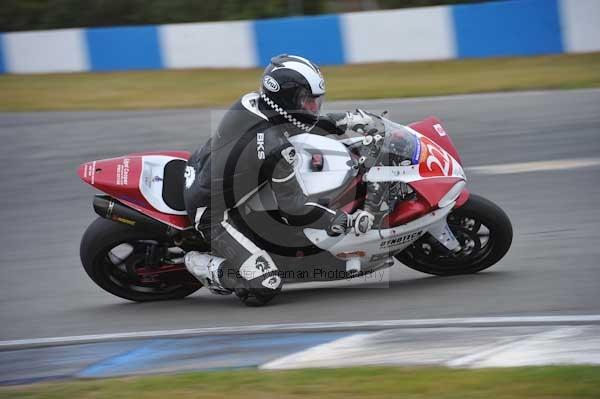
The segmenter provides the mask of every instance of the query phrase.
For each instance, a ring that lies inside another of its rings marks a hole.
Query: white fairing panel
[[[323,230],[304,228],[304,234],[316,246],[329,252],[340,259],[348,258],[348,255],[359,258],[362,268],[366,267],[370,264],[383,260],[406,248],[428,231],[430,227],[441,223],[445,225],[445,219],[452,209],[455,203],[451,202],[446,207],[439,209],[413,221],[397,227],[379,230],[375,228],[363,235],[357,236],[352,233],[335,237],[331,237]]]
[[[352,159],[345,145],[335,140],[307,133],[290,137],[289,140],[296,149],[296,158],[295,165],[296,177],[305,195],[314,197],[324,193],[338,189],[346,184],[352,176]],[[279,207],[269,185],[265,185],[246,202],[246,206],[253,211],[275,210]],[[323,154],[323,171],[311,171],[312,155],[316,153]]]
[[[164,169],[166,164],[171,161],[179,158],[168,156],[142,156],[142,172],[140,177],[139,186],[140,191],[148,203],[157,210],[163,213],[175,215],[186,215],[186,211],[178,211],[173,209],[166,204],[163,198],[163,189]]]
[[[351,176],[352,166],[352,159],[346,147],[341,143],[332,139],[307,133],[290,137],[289,140],[294,146],[296,150],[297,158],[295,169],[297,174],[297,178],[306,196],[313,196],[334,190],[343,186]],[[316,153],[323,154],[323,171],[315,171],[311,170],[312,155]]]

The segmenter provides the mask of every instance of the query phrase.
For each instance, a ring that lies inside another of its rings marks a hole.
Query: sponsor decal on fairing
[[[435,129],[439,136],[444,137],[442,136],[447,136],[447,134],[441,124],[437,124],[433,125],[434,130]]]
[[[388,248],[405,244],[414,241],[422,235],[423,231],[422,230],[415,232],[398,237],[391,239],[383,241],[379,244],[381,249]]]
[[[91,162],[93,163],[89,163],[85,165],[84,169],[84,173],[83,177],[86,178],[91,178],[91,180],[90,184],[94,186],[95,181],[96,167],[96,161]]]
[[[130,159],[128,158],[124,158],[122,163],[117,165],[116,176],[116,184],[121,186],[128,185],[129,174],[130,170]]]
[[[445,151],[442,147],[425,137],[421,137],[421,141],[424,146],[424,158],[425,162],[421,162],[419,168],[420,176],[427,177],[445,177],[452,176],[453,171],[451,158],[447,151]]]

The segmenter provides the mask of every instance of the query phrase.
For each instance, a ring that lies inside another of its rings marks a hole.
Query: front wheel
[[[80,244],[80,255],[83,266],[90,278],[99,286],[109,293],[128,300],[142,302],[183,298],[198,290],[202,285],[175,259],[180,255],[167,237],[148,231],[141,231],[120,223],[98,217],[87,229]]]
[[[471,194],[467,202],[459,208],[452,211],[448,216],[448,224],[463,248],[457,254],[450,253],[429,235],[425,236],[396,256],[399,261],[411,268],[428,274],[445,276],[476,273],[490,267],[499,261],[508,251],[512,242],[513,233],[511,223],[505,212],[492,202],[480,196]]]

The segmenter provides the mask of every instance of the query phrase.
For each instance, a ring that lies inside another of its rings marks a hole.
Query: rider
[[[269,253],[257,245],[251,234],[244,230],[240,212],[248,200],[266,184],[270,185],[284,223],[292,225],[313,226],[326,229],[329,235],[344,234],[353,229],[357,235],[366,233],[372,226],[374,217],[369,211],[359,210],[351,215],[329,209],[321,204],[309,201],[303,191],[294,171],[296,152],[287,137],[308,132],[325,135],[367,130],[374,119],[364,112],[329,114],[321,117],[320,111],[325,91],[324,79],[318,66],[305,58],[289,55],[280,55],[273,58],[263,74],[260,90],[245,95],[231,107],[210,139],[190,157],[185,174],[186,181],[184,195],[187,212],[195,227],[211,245],[211,254],[189,251],[185,258],[186,268],[214,293],[227,294],[234,292],[246,305],[262,305],[274,297],[281,289],[282,282],[277,267]]]

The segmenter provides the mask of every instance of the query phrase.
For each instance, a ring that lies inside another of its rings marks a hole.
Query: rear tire
[[[448,255],[438,243],[431,237],[427,235],[396,256],[399,261],[411,268],[424,273],[441,276],[446,276],[476,273],[490,267],[503,258],[511,246],[513,235],[512,226],[510,220],[504,211],[492,202],[472,193],[466,203],[449,214],[448,221],[450,227],[464,249],[457,255]],[[484,234],[487,228],[488,233]]]
[[[130,260],[131,256],[141,257],[141,253],[136,255],[136,247],[143,251],[146,242],[153,242],[164,243],[168,242],[168,238],[154,232],[137,230],[129,226],[102,218],[98,218],[88,227],[83,236],[80,247],[80,256],[82,264],[86,272],[93,281],[104,290],[114,295],[131,301],[142,302],[162,300],[178,299],[186,297],[199,289],[198,285],[176,283],[169,285],[163,282],[151,283],[135,281],[135,277],[120,269],[127,262],[136,260]],[[129,245],[132,249],[132,253],[115,266],[112,259],[116,258],[112,251],[116,248]]]

